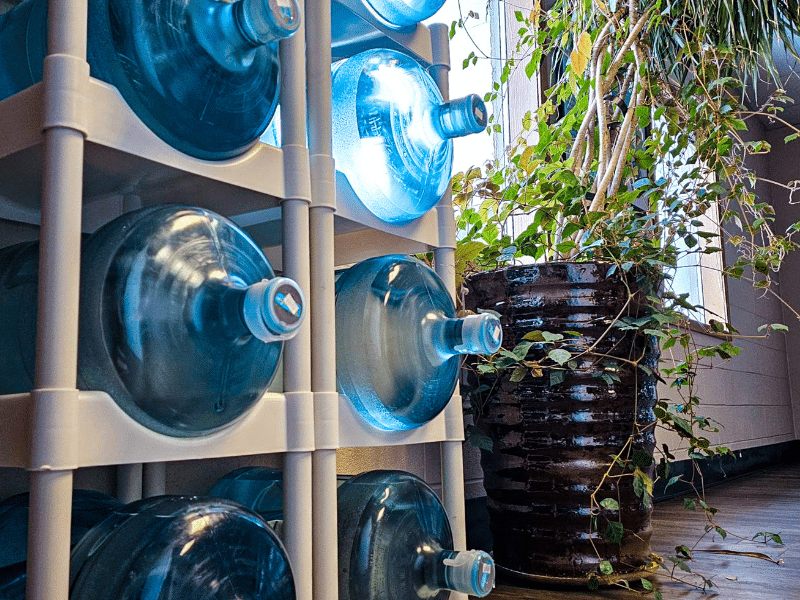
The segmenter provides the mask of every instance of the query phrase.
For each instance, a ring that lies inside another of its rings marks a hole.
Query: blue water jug
[[[282,520],[283,483],[282,472],[278,469],[266,467],[243,467],[225,474],[208,492],[209,496],[223,498],[235,501],[258,513],[263,518],[269,522]]]
[[[190,155],[205,159],[224,159],[240,154],[255,143],[270,121],[278,101],[279,66],[277,55],[277,40],[290,35],[298,28],[300,10],[295,0],[239,0],[233,3],[213,0],[89,0],[88,58],[93,76],[115,86],[132,109],[151,130],[169,144]],[[46,48],[46,0],[28,0],[0,17],[0,99],[10,96],[40,80]]]
[[[260,249],[242,230],[226,219],[205,209],[170,205],[135,210],[109,222],[85,240],[82,249],[80,314],[79,321],[78,385],[81,389],[106,391],[131,417],[155,431],[174,436],[194,436],[212,432],[232,422],[250,408],[268,387],[276,371],[283,341],[295,335],[304,315],[302,294],[294,280],[276,276]],[[28,392],[33,385],[38,259],[38,244],[26,243],[0,250],[0,311],[8,320],[8,332],[0,341],[0,393]]]
[[[449,589],[479,597],[489,594],[494,585],[494,563],[488,553],[477,551],[454,552],[451,528],[443,506],[431,488],[417,476],[401,471],[371,471],[343,481],[338,490],[339,562],[339,600],[410,600],[418,598],[445,600],[450,597]]]
[[[336,358],[338,386],[364,418],[376,428],[384,430],[404,430],[416,428],[434,418],[448,403],[456,385],[461,354],[491,354],[499,349],[502,339],[502,328],[496,316],[487,313],[456,318],[454,304],[443,282],[433,270],[416,259],[399,254],[367,259],[344,271],[336,281]]]
[[[409,28],[426,19],[433,16],[444,4],[444,0],[363,0],[365,6],[386,25],[393,28]]]
[[[379,23],[391,29],[405,29],[410,28],[434,15],[444,5],[444,0],[362,0],[363,4]],[[349,22],[357,17],[351,15],[348,11],[342,10],[341,5],[334,1],[332,5],[332,23],[334,35],[334,40],[340,40],[346,36]],[[335,35],[344,30],[345,36]]]
[[[436,205],[447,188],[452,168],[452,138],[482,131],[488,122],[486,108],[479,96],[471,95],[445,103],[433,80],[417,62],[403,54],[392,50],[378,49],[365,52],[334,64],[332,85],[333,103],[333,153],[337,169],[343,173],[361,202],[378,218],[389,223],[404,223],[420,217]]]
[[[14,495],[0,503],[0,574],[0,600],[23,600],[25,596],[29,500],[29,493]],[[123,504],[117,499],[97,491],[77,489],[73,491],[72,502],[71,534],[70,538],[72,547],[85,535],[88,530],[102,521],[116,508]]]
[[[490,556],[482,551],[457,552],[453,550],[452,534],[444,507],[429,486],[412,474],[399,471],[371,471],[355,477],[341,477],[338,492],[338,522],[339,600],[416,600],[421,597],[443,600],[449,597],[449,589],[480,597],[489,594],[494,584],[494,565]],[[281,470],[264,467],[244,467],[224,476],[212,489],[211,494],[220,493],[225,498],[241,503],[265,516],[280,515],[282,506],[280,490],[282,483]]]
[[[175,496],[162,496],[135,502],[115,510],[107,519],[87,533],[72,551],[70,571],[70,600],[235,600],[246,599],[295,600],[293,577],[287,555],[278,537],[258,515],[236,504],[222,500]]]

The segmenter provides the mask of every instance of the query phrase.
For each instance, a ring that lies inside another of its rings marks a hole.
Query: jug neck
[[[194,306],[189,310],[195,315],[197,329],[204,329],[207,323],[214,323],[218,335],[222,335],[234,338],[250,335],[266,343],[288,340],[295,336],[304,318],[304,296],[295,281],[283,277],[278,277],[271,279],[265,279],[247,287],[227,285],[219,286],[207,286],[205,290],[197,295]]]
[[[481,132],[486,128],[488,120],[486,106],[479,96],[475,94],[470,95],[440,105],[434,109],[433,119],[434,125],[443,138],[453,138]]]
[[[417,589],[417,593],[420,598],[432,598],[442,590],[447,590],[465,593],[477,597],[483,597],[489,594],[494,586],[494,575],[495,571],[493,560],[486,552],[475,550],[460,552],[435,548],[423,544],[418,548],[417,567],[421,573],[422,584]]]
[[[458,354],[492,354],[498,351],[502,342],[502,329],[499,319],[489,312],[476,315],[469,315],[463,318],[439,318],[434,315],[427,317],[422,328],[426,330],[425,340],[428,345],[427,352],[433,364],[439,364]]]
[[[241,312],[244,323],[252,335],[265,342],[269,342],[286,340],[295,336],[302,322],[304,315],[304,297],[297,283],[290,279],[283,277],[277,277],[272,279],[260,281],[246,288],[241,305]]]
[[[290,36],[298,29],[300,21],[300,10],[297,0],[241,0],[231,3],[218,0],[190,0],[188,8],[192,31],[199,43],[214,60],[222,66],[232,71],[243,71],[253,63],[256,49],[263,45],[271,43]]]

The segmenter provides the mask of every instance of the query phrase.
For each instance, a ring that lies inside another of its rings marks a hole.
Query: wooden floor
[[[718,509],[717,523],[729,532],[726,540],[709,534],[698,543],[689,566],[693,572],[704,574],[715,586],[704,594],[690,586],[658,574],[652,581],[665,600],[679,599],[758,600],[800,600],[800,463],[777,467],[724,484],[707,491],[708,504]],[[678,544],[692,545],[703,533],[706,522],[703,513],[685,511],[682,499],[659,502],[654,509],[652,550],[662,556],[674,556]],[[583,588],[526,589],[505,584],[501,581],[488,600],[587,600],[600,598],[626,600],[643,596],[621,588],[608,588],[593,592]],[[751,541],[752,535],[765,530],[780,533],[784,545],[760,544]],[[723,551],[764,553],[780,564],[757,558],[710,552]],[[678,570],[679,574],[696,584],[703,581]]]

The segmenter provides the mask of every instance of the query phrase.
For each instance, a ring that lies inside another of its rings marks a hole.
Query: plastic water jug
[[[399,471],[371,471],[355,477],[341,477],[338,492],[338,522],[339,600],[415,600],[419,598],[447,599],[450,590],[463,592],[480,597],[487,595],[494,585],[494,565],[490,556],[482,551],[457,552],[453,550],[453,539],[447,516],[441,503],[429,486],[412,474]],[[246,467],[232,472],[221,479],[210,492],[243,504],[265,516],[281,514],[282,471],[265,467]]]
[[[393,28],[405,28],[412,27],[418,23],[434,15],[444,5],[444,0],[363,0],[365,6],[386,25]]]
[[[238,505],[223,500],[176,496],[162,496],[135,502],[116,510],[102,523],[88,532],[72,551],[70,573],[70,600],[235,600],[246,599],[295,600],[294,582],[287,555],[278,537],[258,515]]]
[[[223,498],[235,501],[258,513],[261,517],[269,522],[283,520],[282,502],[283,498],[283,479],[281,470],[267,467],[243,467],[225,474],[208,492],[209,496]]]
[[[392,50],[378,49],[365,52],[334,64],[332,85],[333,103],[333,154],[337,169],[344,174],[359,199],[370,212],[383,221],[391,223],[404,223],[420,217],[437,204],[447,187],[452,171],[452,138],[482,131],[488,122],[486,108],[480,97],[474,94],[445,103],[433,80],[418,63],[406,55]]]
[[[105,391],[133,418],[155,431],[176,436],[195,436],[215,431],[239,417],[261,397],[276,372],[283,341],[295,335],[303,317],[303,296],[294,280],[276,276],[260,249],[244,232],[227,219],[201,208],[166,205],[136,210],[111,221],[83,241],[79,327],[78,388]],[[38,258],[38,243],[27,243],[0,250],[0,311],[8,320],[8,332],[0,341],[0,393],[26,392],[33,388]]]
[[[29,493],[14,495],[0,503],[0,574],[0,600],[23,600],[25,596],[29,502]],[[103,493],[89,490],[74,490],[72,498],[71,545],[73,546],[85,535],[88,530],[102,521],[116,508],[122,505],[119,500]]]
[[[231,3],[218,0],[89,0],[88,55],[92,76],[115,86],[131,108],[151,130],[169,144],[190,155],[205,159],[223,159],[238,155],[254,144],[269,123],[278,101],[279,67],[277,55],[277,40],[291,35],[298,28],[300,11],[296,0],[240,0]],[[10,96],[40,80],[46,48],[46,0],[28,0],[0,18],[0,99]]]
[[[418,23],[434,15],[444,5],[444,0],[362,0],[363,4],[379,23],[391,29],[405,29],[413,27]],[[335,40],[343,37],[335,35],[344,28],[345,37],[349,27],[350,21],[357,18],[347,11],[341,9],[340,5],[335,0],[332,4],[332,23]]]
[[[336,353],[338,386],[353,404],[360,415],[376,428],[384,430],[404,430],[416,428],[434,418],[448,403],[456,385],[461,354],[491,354],[498,350],[502,341],[502,328],[496,316],[487,313],[456,318],[454,304],[443,282],[433,270],[418,260],[403,255],[390,255],[369,259],[357,264],[342,273],[336,283]]]

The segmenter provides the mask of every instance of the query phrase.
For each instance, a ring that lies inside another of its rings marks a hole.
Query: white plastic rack
[[[71,493],[76,467],[149,463],[150,489],[163,489],[161,462],[282,452],[284,467],[285,541],[294,572],[298,600],[337,600],[336,527],[336,448],[441,442],[443,500],[452,522],[456,549],[465,550],[461,401],[457,394],[440,416],[416,431],[388,433],[371,429],[336,391],[334,275],[335,268],[379,254],[434,251],[436,269],[454,292],[454,223],[448,194],[433,211],[411,224],[395,227],[378,221],[359,204],[344,178],[336,175],[331,154],[331,61],[370,47],[399,47],[427,64],[447,99],[448,31],[444,25],[398,32],[380,25],[358,0],[342,0],[335,10],[345,13],[359,40],[350,44],[331,37],[331,0],[309,0],[304,7],[305,30],[280,43],[282,127],[281,149],[259,144],[235,160],[212,162],[189,157],[167,145],[142,124],[113,87],[90,77],[86,54],[87,0],[48,0],[49,38],[42,82],[0,103],[0,219],[39,225],[40,267],[35,388],[31,393],[0,396],[0,467],[25,467],[30,473],[28,600],[68,600]],[[130,419],[105,392],[76,390],[80,239],[83,229],[90,231],[129,208],[178,200],[211,209],[240,223],[264,248],[275,266],[305,289],[311,313],[298,336],[284,345],[282,393],[268,392],[251,411],[222,431],[201,438],[179,439],[152,432]]]

